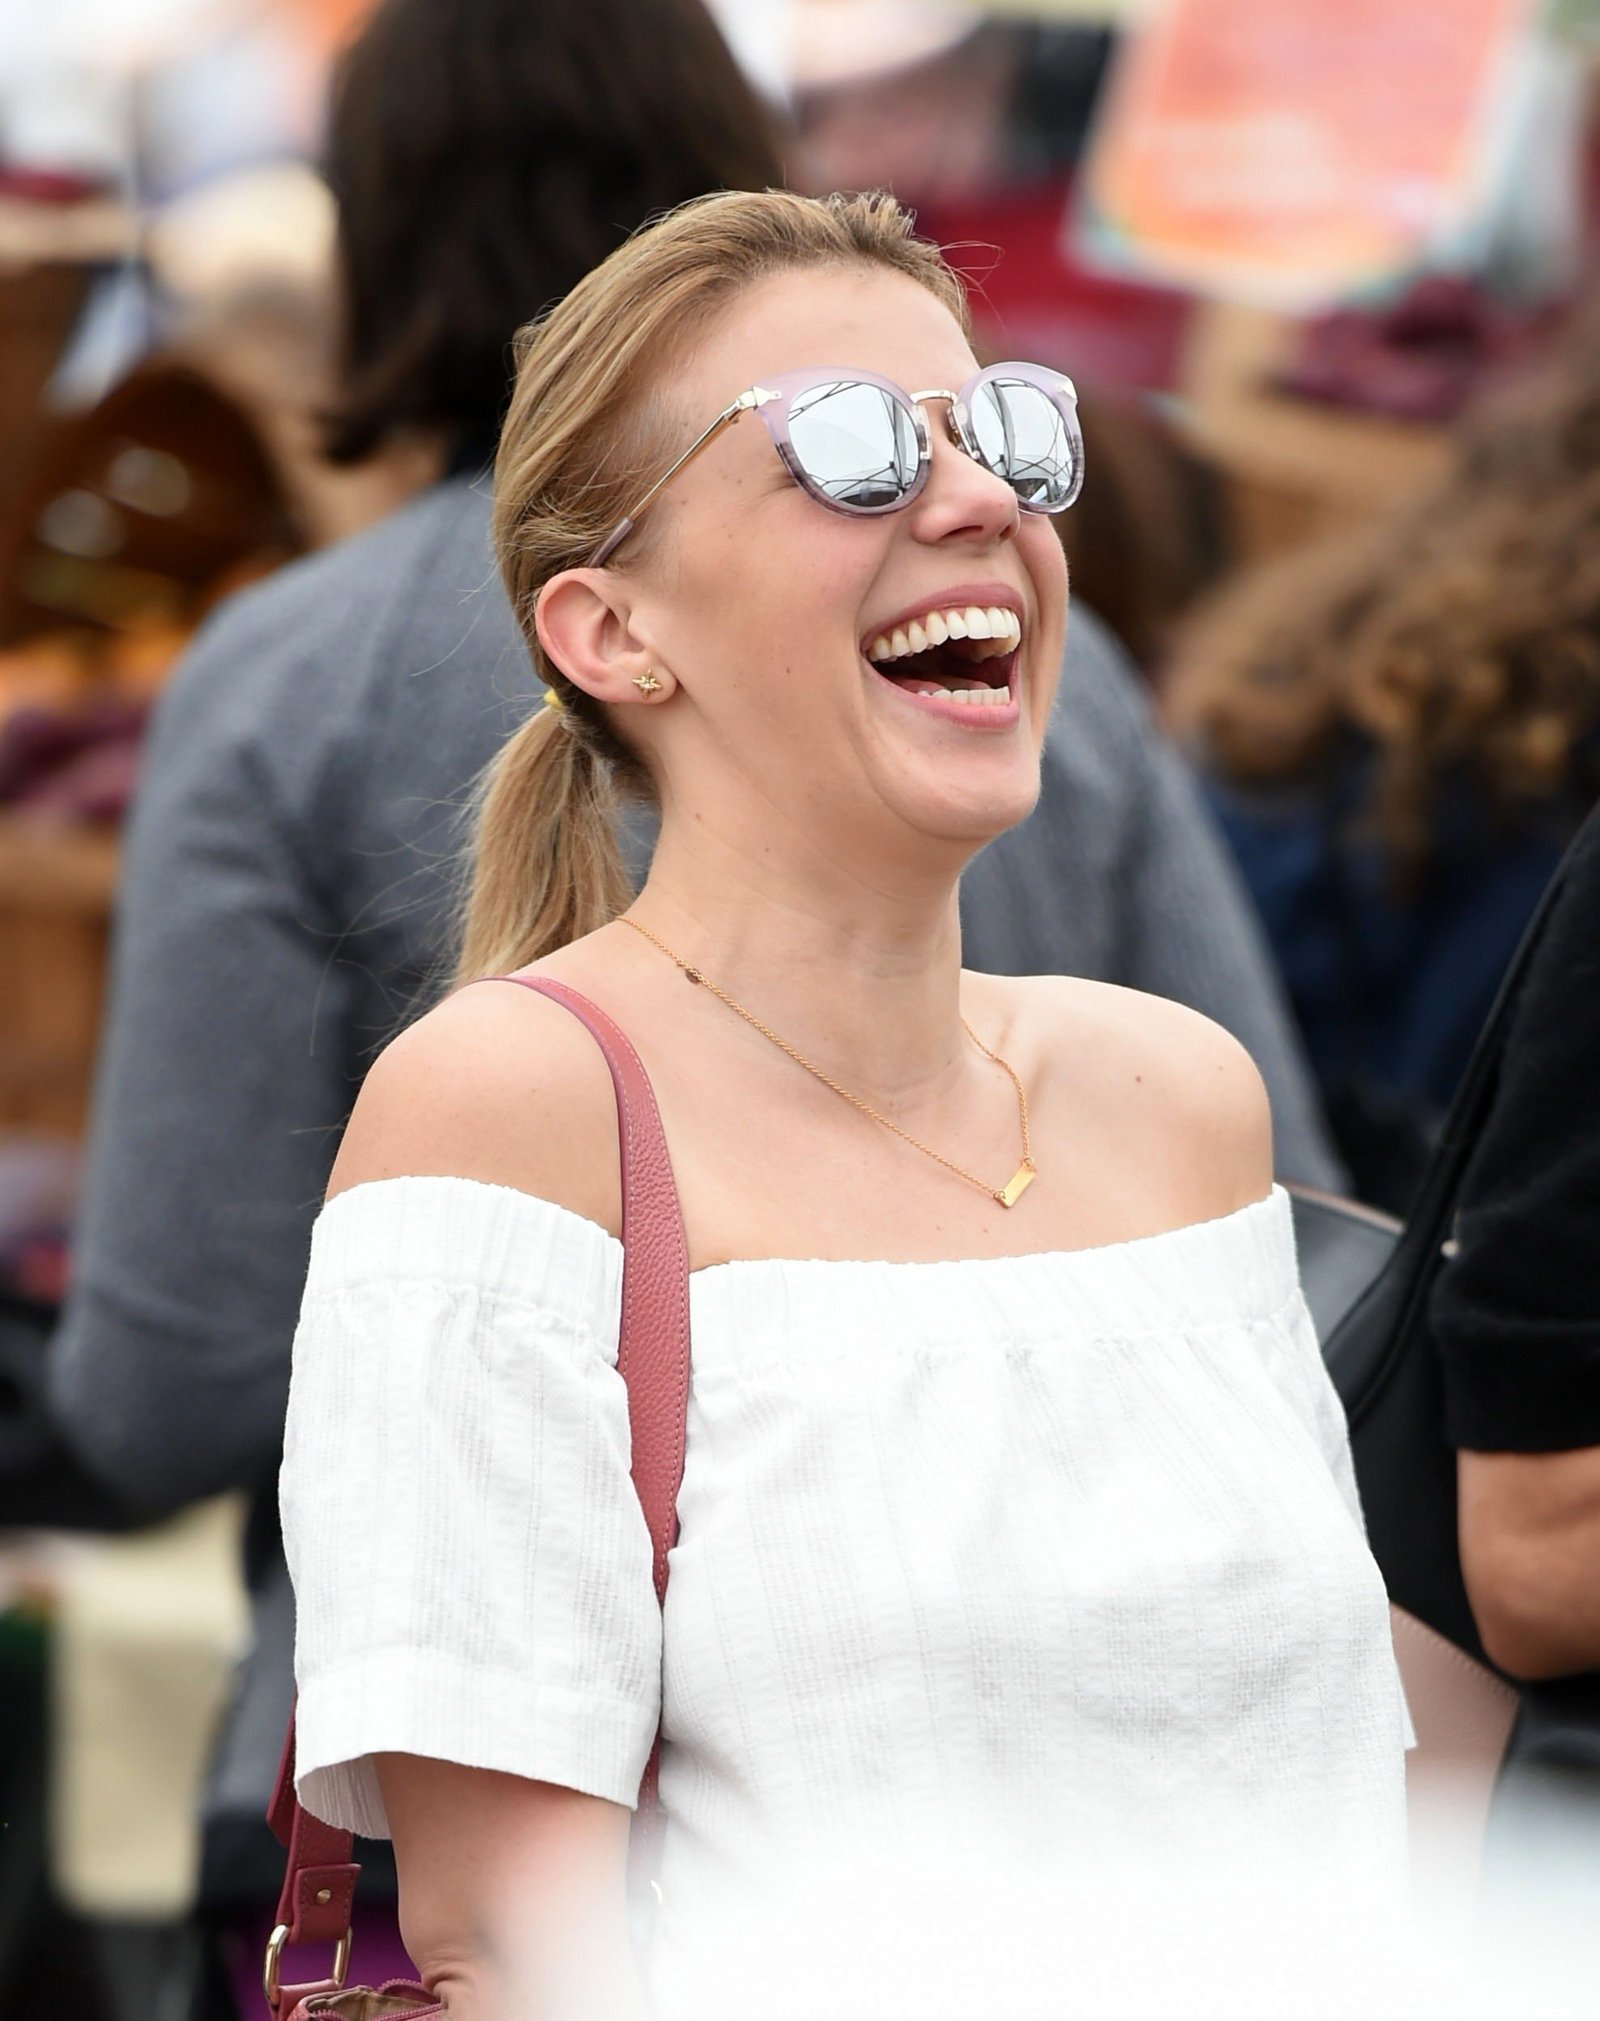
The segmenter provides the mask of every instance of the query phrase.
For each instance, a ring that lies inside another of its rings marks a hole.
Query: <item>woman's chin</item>
[[[1039,795],[1039,770],[1036,762],[1023,767],[985,768],[979,773],[938,776],[937,771],[924,772],[914,780],[903,777],[887,797],[918,834],[974,853],[1021,823],[1032,813]]]

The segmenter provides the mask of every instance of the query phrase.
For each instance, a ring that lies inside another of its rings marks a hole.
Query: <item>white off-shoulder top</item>
[[[1344,1425],[1298,1285],[1290,1208],[1283,1191],[1218,1220],[1098,1249],[946,1263],[743,1260],[692,1277],[693,1368],[685,1470],[663,1632],[644,1522],[630,1482],[627,1404],[616,1364],[622,1245],[601,1227],[541,1199],[461,1178],[398,1178],[348,1190],[320,1215],[296,1346],[282,1483],[283,1529],[298,1602],[299,1792],[314,1814],[369,1835],[388,1829],[371,1756],[392,1749],[539,1778],[630,1805],[662,1719],[668,1930],[693,1925],[697,1903],[784,1860],[991,1846],[1020,1864],[1214,1860],[1293,1844],[1338,1868],[1395,1861],[1402,1843],[1405,1722],[1381,1580],[1365,1544]]]

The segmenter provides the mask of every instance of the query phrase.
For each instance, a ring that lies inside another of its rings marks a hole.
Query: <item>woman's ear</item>
[[[627,584],[610,571],[598,568],[577,568],[559,572],[542,587],[535,608],[535,625],[541,647],[552,664],[574,684],[607,706],[642,705],[667,699],[675,684],[670,673],[653,660],[648,648],[632,629],[633,605]]]

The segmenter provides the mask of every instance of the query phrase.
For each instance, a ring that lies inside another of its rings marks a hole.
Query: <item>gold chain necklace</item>
[[[923,1143],[833,1079],[695,967],[682,958],[655,933],[631,917],[621,916],[618,922],[638,932],[672,960],[690,982],[706,988],[726,1006],[764,1036],[802,1068],[865,1115],[1007,1209],[1013,1207],[1037,1174],[1032,1158],[1027,1102],[1022,1080],[1010,1064],[984,1044],[963,1017],[963,1030],[983,1054],[1006,1073],[1016,1090],[1023,1148],[1022,1163],[1004,1187],[996,1189]]]

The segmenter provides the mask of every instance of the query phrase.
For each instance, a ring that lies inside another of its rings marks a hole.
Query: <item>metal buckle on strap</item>
[[[281,1957],[289,1938],[289,1926],[279,1925],[272,1932],[267,1948],[262,1983],[266,1999],[276,2014],[281,1986]],[[331,1981],[335,1988],[343,1988],[348,1971],[352,1946],[352,1932],[347,1929],[337,1942]]]

